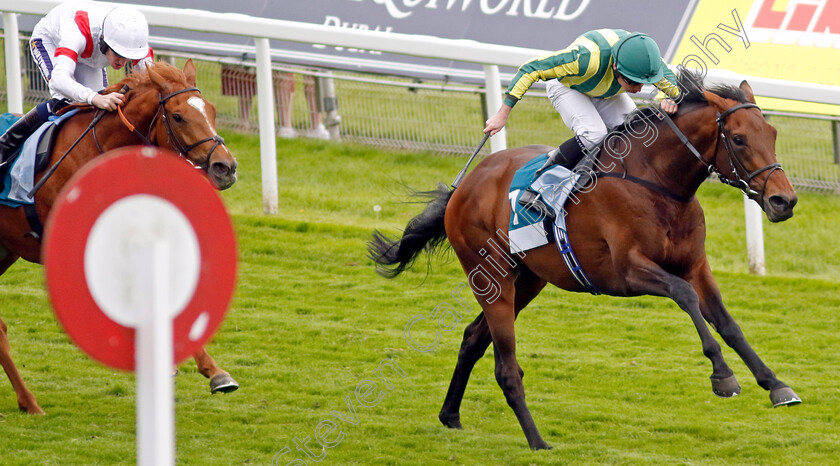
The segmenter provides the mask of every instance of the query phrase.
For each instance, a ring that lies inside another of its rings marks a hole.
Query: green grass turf
[[[375,227],[395,235],[423,206],[409,201],[404,188],[431,189],[439,180],[449,184],[467,159],[317,141],[279,141],[278,146],[280,213],[263,216],[257,138],[224,134],[240,163],[240,181],[223,195],[238,233],[239,281],[229,314],[208,350],[242,385],[236,393],[213,396],[192,362],[185,362],[176,378],[177,458],[179,464],[268,464],[285,446],[291,449],[277,464],[287,464],[296,458],[315,463],[296,449],[295,439],[313,438],[320,422],[333,419],[339,429],[326,437],[338,443],[325,451],[308,442],[324,464],[827,464],[837,461],[840,365],[839,357],[840,260],[834,228],[840,223],[840,197],[804,193],[791,221],[765,226],[768,277],[747,275],[742,196],[738,191],[716,184],[702,186],[700,195],[709,227],[707,249],[726,304],[763,360],[804,399],[803,405],[776,410],[735,353],[724,346],[724,354],[744,388],[740,396],[727,400],[713,396],[708,378],[711,370],[689,318],[667,299],[595,297],[548,288],[523,313],[517,324],[517,353],[525,374],[526,397],[539,429],[555,450],[532,453],[494,378],[492,348],[476,366],[461,409],[464,430],[447,430],[436,419],[453,369],[463,327],[478,311],[474,299],[455,330],[442,332],[438,345],[426,353],[415,351],[404,338],[404,326],[418,315],[427,316],[466,280],[451,252],[432,259],[430,271],[424,261],[394,281],[378,277],[365,254],[365,243]],[[135,463],[134,376],[99,366],[71,344],[50,312],[40,266],[20,262],[0,279],[0,309],[9,329],[13,356],[47,416],[20,415],[9,383],[0,379],[0,463],[4,465]],[[384,359],[394,360],[406,376],[383,370],[393,386],[375,407],[362,407],[355,398],[356,387],[365,380],[378,380],[373,372]],[[422,320],[413,328],[415,341],[426,344],[434,340],[435,328]],[[334,411],[348,418],[347,397],[355,406],[356,426],[331,415]]]

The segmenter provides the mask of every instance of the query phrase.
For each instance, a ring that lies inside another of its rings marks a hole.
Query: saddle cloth
[[[580,176],[566,168],[556,165],[545,171],[535,180],[536,173],[549,157],[544,154],[533,159],[517,171],[514,175],[509,193],[511,216],[509,227],[509,236],[511,253],[518,253],[542,246],[554,240],[553,228],[566,232],[564,205],[568,200]],[[529,192],[538,194],[536,201],[520,205],[520,199]],[[550,213],[543,210],[543,205],[551,209]],[[554,227],[550,223],[553,215]]]
[[[17,207],[27,205],[33,205],[34,201],[27,196],[34,185],[34,176],[37,171],[44,168],[45,163],[38,163],[37,156],[39,152],[50,154],[48,150],[41,144],[41,140],[50,135],[50,128],[57,128],[68,118],[78,111],[73,110],[60,116],[50,116],[50,121],[46,122],[25,141],[19,155],[12,163],[10,168],[3,175],[3,188],[0,194],[0,204],[12,207]],[[4,132],[20,118],[8,113],[3,113],[0,117],[0,133]],[[53,141],[43,141],[50,142],[50,147]]]

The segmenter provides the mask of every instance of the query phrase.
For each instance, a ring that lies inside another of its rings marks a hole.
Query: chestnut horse
[[[672,298],[689,316],[700,337],[703,352],[712,362],[711,384],[716,396],[736,396],[741,390],[706,322],[710,323],[743,360],[763,389],[768,390],[774,406],[799,403],[801,399],[760,360],[725,307],[705,254],[705,218],[695,193],[711,171],[717,172],[725,183],[738,186],[760,205],[772,223],[790,218],[798,197],[775,157],[776,131],[764,118],[747,83],[704,89],[700,77],[684,70],[678,77],[682,94],[679,110],[672,120],[679,133],[662,122],[651,109],[635,112],[635,118],[616,131],[631,143],[616,161],[602,154],[618,152],[607,145],[622,138],[606,138],[598,166],[597,183],[576,194],[579,202],[566,204],[567,235],[585,274],[600,293],[616,296],[654,295]],[[588,291],[571,275],[555,245],[548,244],[521,254],[505,254],[511,209],[508,193],[515,171],[551,147],[531,146],[501,151],[483,160],[456,190],[440,187],[424,211],[409,223],[401,239],[393,242],[376,231],[368,249],[381,274],[391,278],[412,264],[423,250],[431,251],[447,238],[466,272],[482,311],[466,328],[452,379],[438,418],[449,428],[461,428],[459,409],[472,368],[491,342],[495,345],[495,377],[516,416],[532,449],[551,448],[540,435],[525,401],[521,367],[516,359],[514,323],[518,314],[549,283],[569,291]],[[649,146],[630,139],[642,133],[637,124],[646,120],[657,137]],[[484,279],[476,281],[475,271],[486,259]]]
[[[202,98],[199,90],[195,86],[196,68],[190,59],[183,71],[161,61],[151,66],[146,72],[136,73],[109,87],[105,92],[126,91],[126,100],[122,109],[126,122],[122,121],[118,112],[106,112],[98,123],[81,139],[35,195],[34,202],[40,222],[45,222],[58,193],[75,172],[88,162],[104,152],[118,147],[148,143],[172,150],[206,173],[217,189],[226,189],[236,181],[236,161],[215,129],[215,107]],[[27,220],[23,207],[0,206],[0,274],[4,273],[18,258],[37,263],[41,262],[41,244],[39,236]],[[40,414],[44,412],[26,386],[11,357],[6,325],[0,318],[0,363],[8,376],[16,393],[19,409],[31,414]],[[69,117],[60,130],[50,157],[50,167],[62,157],[101,112],[88,106],[82,106],[77,114]],[[219,367],[211,356],[203,349],[194,355],[200,372],[211,380],[211,391],[232,391],[239,387],[228,373]],[[36,183],[45,173],[40,173],[36,175]]]

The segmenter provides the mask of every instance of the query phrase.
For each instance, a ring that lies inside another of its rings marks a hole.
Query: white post
[[[16,13],[3,12],[4,35],[5,45],[5,56],[8,103],[8,112],[13,113],[23,113],[23,94],[20,49],[20,41],[17,17]]]
[[[135,340],[137,445],[137,464],[141,466],[174,466],[174,383],[171,372],[174,365],[172,314],[168,312],[170,272],[168,265],[169,245],[162,237],[141,242],[135,246],[132,263],[136,271],[137,284],[134,305],[137,318],[136,336]]]
[[[502,105],[501,90],[501,81],[498,65],[484,65],[485,77],[485,86],[486,92],[485,96],[488,115],[491,116],[497,112]],[[496,152],[507,148],[506,139],[506,128],[502,128],[498,133],[491,137],[491,152]]]
[[[256,72],[258,96],[258,109],[260,144],[264,214],[276,214],[278,210],[278,193],[275,126],[274,113],[274,94],[271,64],[270,45],[269,40],[265,38],[255,38],[257,68]]]
[[[762,276],[766,275],[763,234],[762,211],[759,205],[744,195],[745,218],[746,224],[746,232],[747,250],[750,273]]]

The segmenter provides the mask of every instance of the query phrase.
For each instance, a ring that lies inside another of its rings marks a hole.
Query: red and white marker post
[[[201,349],[221,324],[233,294],[236,272],[236,249],[233,228],[222,201],[205,176],[176,155],[150,147],[131,147],[112,151],[81,169],[62,191],[54,205],[47,223],[43,251],[48,291],[57,317],[73,341],[92,357],[107,366],[137,372],[137,458],[140,465],[174,465],[173,365]]]

